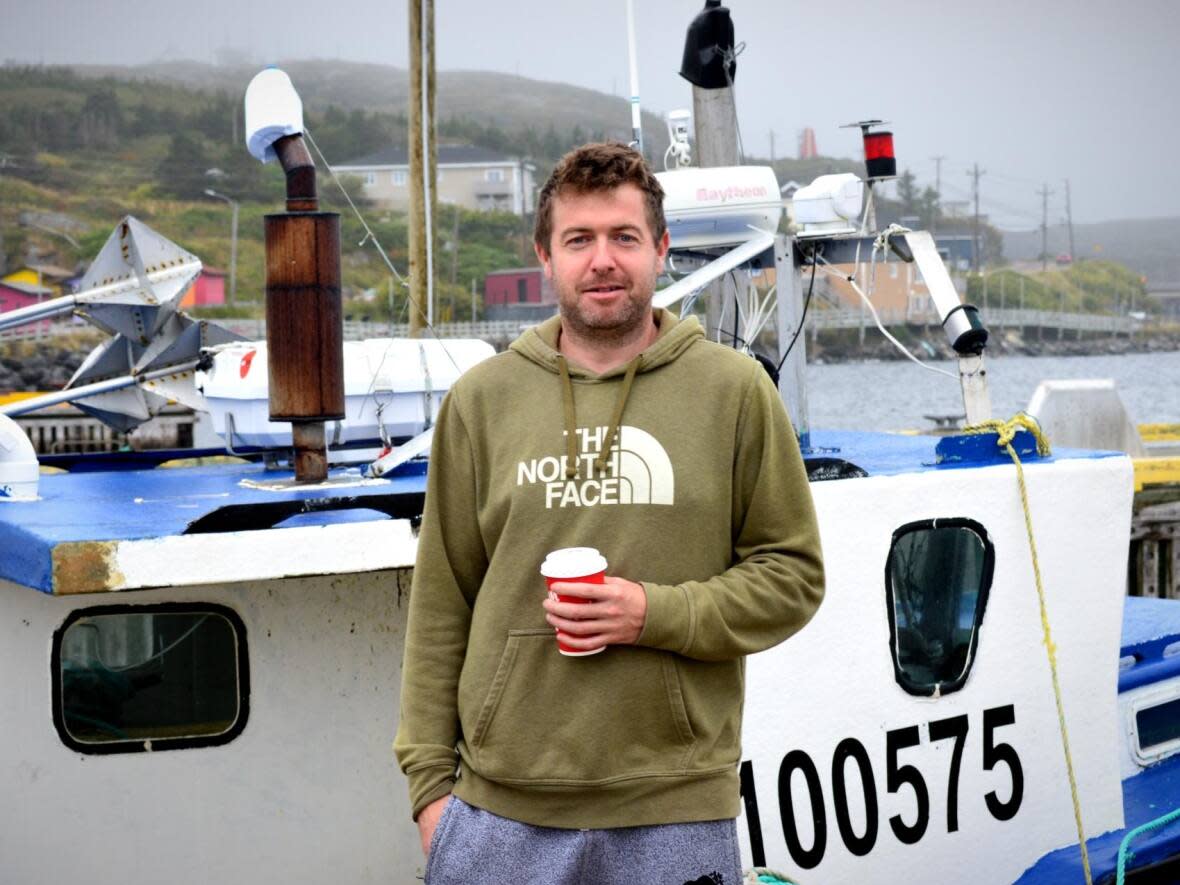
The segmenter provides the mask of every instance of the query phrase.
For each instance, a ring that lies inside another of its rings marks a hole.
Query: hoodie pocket
[[[482,776],[504,782],[599,783],[639,776],[683,771],[687,768],[694,744],[673,656],[659,650],[616,645],[595,656],[575,658],[559,654],[552,629],[511,631],[470,737],[473,760]]]

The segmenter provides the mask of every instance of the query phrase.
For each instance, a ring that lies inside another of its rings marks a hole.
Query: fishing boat
[[[415,882],[424,862],[390,744],[396,728],[406,609],[426,480],[429,429],[448,385],[489,351],[476,343],[376,341],[345,349],[332,308],[339,282],[330,214],[319,212],[298,126],[280,113],[251,127],[288,172],[288,211],[268,218],[268,341],[246,342],[182,315],[174,304],[199,261],[130,218],[119,223],[73,302],[53,307],[86,316],[112,334],[60,396],[116,423],[141,420],[171,398],[209,410],[235,460],[134,469],[78,462],[71,471],[41,476],[33,450],[11,419],[0,414],[0,748],[0,790],[7,800],[0,836],[2,882]],[[989,421],[983,319],[955,294],[928,233],[866,230],[863,205],[848,206],[848,180],[817,182],[808,230],[778,233],[777,183],[770,169],[682,167],[663,172],[678,280],[656,294],[659,305],[689,310],[719,280],[751,282],[729,301],[738,340],[774,370],[803,448],[819,522],[829,585],[821,611],[801,634],[748,660],[739,828],[744,864],[771,882],[1046,883],[1109,881],[1170,882],[1180,878],[1180,833],[1169,821],[1180,799],[1180,612],[1176,601],[1126,597],[1134,469],[1123,453],[1050,448],[1033,424]],[[801,330],[810,279],[826,265],[884,252],[919,265],[959,358],[965,412],[976,431],[933,437],[826,431],[809,427]],[[776,299],[751,283],[774,272]]]

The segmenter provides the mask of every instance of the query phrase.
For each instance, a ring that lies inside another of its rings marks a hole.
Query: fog
[[[1175,47],[1180,43],[1180,4],[1169,0],[1128,0],[1120,6],[1086,0],[971,0],[800,3],[783,0],[731,0],[737,38],[743,44],[736,81],[742,139],[747,155],[776,156],[795,156],[799,130],[814,128],[821,154],[859,157],[859,135],[839,125],[871,116],[891,121],[900,169],[912,169],[921,184],[934,184],[938,156],[944,200],[968,200],[972,164],[982,167],[981,206],[995,224],[1009,229],[1040,225],[1042,184],[1049,187],[1049,224],[1058,224],[1065,215],[1065,179],[1069,179],[1074,222],[1179,215],[1180,166],[1167,150],[1177,143]],[[181,58],[210,62],[247,58],[260,64],[289,58],[331,58],[407,65],[407,4],[352,0],[323,3],[223,0],[96,3],[79,0],[1,0],[0,58],[13,63],[136,63]],[[626,95],[629,85],[624,0],[591,4],[436,0],[437,68],[496,70]],[[703,0],[636,0],[640,97],[645,108],[660,112],[691,105],[691,88],[678,74],[685,30]]]

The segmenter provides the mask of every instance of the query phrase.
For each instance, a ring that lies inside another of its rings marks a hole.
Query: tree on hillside
[[[937,190],[929,186],[919,192],[914,175],[910,170],[905,170],[897,180],[897,198],[899,205],[898,213],[902,216],[916,216],[919,220],[919,227],[929,229],[939,220],[939,203]]]
[[[161,191],[182,199],[201,199],[205,188],[209,186],[205,173],[212,166],[201,139],[189,135],[182,130],[173,134],[169,151],[157,166],[156,173]]]
[[[372,113],[357,109],[347,113],[332,104],[322,115],[316,115],[308,120],[309,127],[315,140],[329,163],[334,165],[347,163],[391,145],[404,146],[408,135],[408,124],[405,116],[382,113]]]
[[[112,149],[117,145],[123,125],[123,114],[117,97],[113,90],[108,87],[94,90],[89,93],[83,106],[77,122],[78,137],[83,147],[90,148]]]

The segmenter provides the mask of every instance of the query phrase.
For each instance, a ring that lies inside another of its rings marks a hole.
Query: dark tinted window
[[[1140,749],[1145,750],[1180,739],[1180,697],[1161,704],[1141,709],[1136,713],[1136,728],[1138,735]]]
[[[891,653],[898,682],[909,693],[921,695],[944,694],[962,687],[967,678],[974,656],[993,571],[993,548],[982,526],[970,520],[958,518],[923,521],[902,526],[894,534],[886,568],[887,603],[890,622]]]
[[[248,681],[244,627],[235,613],[218,605],[173,605],[102,607],[75,612],[57,633],[54,646],[54,718],[63,742],[76,750],[99,753],[167,749],[225,743],[244,728],[248,706]]]

